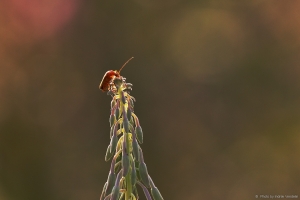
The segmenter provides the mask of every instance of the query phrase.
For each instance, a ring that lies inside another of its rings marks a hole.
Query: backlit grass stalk
[[[126,79],[120,76],[119,78],[115,78],[110,84],[108,94],[112,96],[111,107],[111,112],[109,121],[111,129],[110,132],[110,138],[111,140],[106,153],[105,158],[106,162],[112,158],[111,166],[108,177],[100,197],[100,200],[138,200],[139,198],[136,186],[139,185],[143,190],[147,200],[163,200],[162,196],[150,177],[144,159],[142,150],[139,144],[143,143],[143,132],[138,118],[134,113],[134,105],[135,99],[129,93],[132,89],[132,84],[126,83]],[[149,187],[151,190],[151,196],[148,190]]]

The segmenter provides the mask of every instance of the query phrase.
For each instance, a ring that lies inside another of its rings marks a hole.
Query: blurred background
[[[109,120],[111,98],[97,88],[105,71],[119,69],[130,56],[136,57],[121,72],[133,86],[132,95],[136,98],[135,111],[140,120],[144,133],[143,151],[150,175],[166,200],[198,199],[223,200],[255,199],[255,195],[265,194],[300,195],[300,104],[300,22],[299,1],[258,1],[246,2],[206,0],[201,1],[191,0],[112,0],[108,1],[98,0],[54,0],[50,1],[28,0],[1,0],[0,5],[0,200],[67,200],[98,199],[107,178],[110,162],[105,162],[104,157],[109,141]],[[140,189],[140,200],[145,199]]]

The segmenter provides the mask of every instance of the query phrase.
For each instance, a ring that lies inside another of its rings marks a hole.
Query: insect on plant
[[[108,91],[109,88],[113,80],[117,77],[119,78],[120,77],[120,73],[121,71],[129,61],[133,59],[135,57],[131,57],[130,59],[126,61],[120,69],[120,70],[116,71],[118,70],[111,70],[107,71],[103,77],[101,82],[99,86],[99,90],[100,88],[103,92]]]
[[[104,185],[100,198],[100,200],[139,200],[137,185],[143,190],[147,200],[163,200],[162,196],[148,173],[147,167],[144,158],[142,149],[139,145],[143,143],[143,132],[138,118],[134,111],[134,106],[135,98],[130,95],[133,85],[129,83],[126,83],[126,79],[120,75],[122,68],[134,57],[132,57],[117,71],[110,70],[106,72],[99,86],[102,91],[108,91],[107,94],[112,96],[111,107],[111,111],[109,119],[110,127],[110,142],[106,150],[105,161],[112,160],[106,183]],[[149,191],[151,188],[151,195]]]

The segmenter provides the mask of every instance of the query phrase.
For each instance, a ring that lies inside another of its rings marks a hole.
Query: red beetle
[[[120,73],[122,69],[130,60],[134,58],[135,57],[131,57],[128,61],[126,61],[122,67],[121,67],[119,71],[115,70],[111,70],[107,71],[103,77],[101,82],[99,86],[99,90],[100,88],[104,93],[104,91],[108,91],[110,83],[117,77],[120,77]]]

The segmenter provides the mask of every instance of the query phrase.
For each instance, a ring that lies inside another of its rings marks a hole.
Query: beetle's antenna
[[[123,68],[128,62],[134,58],[135,57],[131,57],[130,59],[125,62],[123,66],[122,66],[118,72],[120,73]]]

